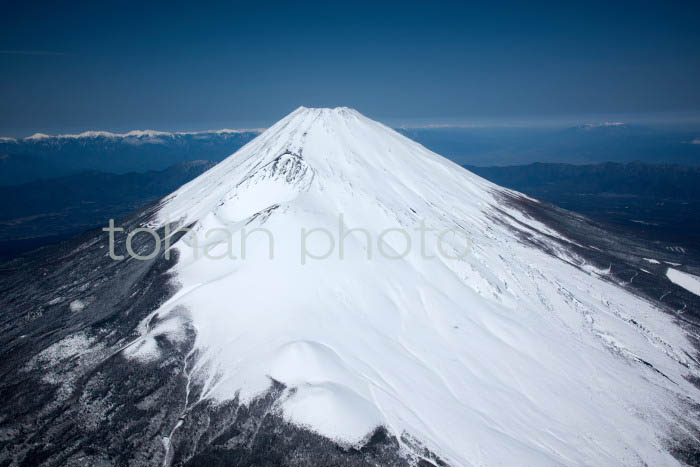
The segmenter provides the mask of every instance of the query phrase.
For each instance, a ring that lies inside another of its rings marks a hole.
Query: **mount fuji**
[[[669,289],[689,310],[697,310],[698,298],[667,280],[664,263],[650,264],[650,247],[616,236],[584,218],[488,182],[383,125],[347,108],[313,109],[298,108],[228,158],[152,206],[117,223],[124,232],[90,232],[67,243],[3,265],[0,277],[2,320],[0,324],[0,465],[431,465],[474,466],[692,465],[700,459],[698,327],[694,312],[677,314],[680,303],[660,300],[656,289]],[[634,283],[616,271],[636,271]]]

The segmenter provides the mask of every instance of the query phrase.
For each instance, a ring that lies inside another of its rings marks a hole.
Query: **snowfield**
[[[286,394],[278,410],[289,420],[337,440],[342,445],[359,445],[380,424],[400,439],[416,439],[451,465],[559,466],[564,465],[680,465],[665,448],[668,436],[686,416],[687,404],[700,399],[697,389],[685,377],[698,374],[693,348],[683,330],[668,315],[595,273],[579,269],[560,234],[500,202],[504,190],[353,110],[299,108],[224,161],[166,198],[156,223],[194,224],[192,232],[172,246],[181,254],[174,275],[180,291],[153,313],[162,323],[150,329],[144,320],[140,338],[125,353],[136,361],[159,359],[157,335],[182,336],[187,325],[196,331],[194,361],[188,377],[202,388],[200,398],[222,403],[238,395],[244,402],[264,393],[275,379],[286,385]],[[553,256],[520,240],[525,231],[558,252]],[[300,257],[301,230],[306,230],[307,258]],[[231,249],[236,259],[211,259]],[[241,259],[240,236],[245,235],[246,257]],[[269,235],[254,228],[265,228],[275,239],[271,256]],[[438,242],[437,234],[446,231],[454,232]],[[205,245],[210,256],[194,255]],[[340,252],[340,227],[346,235]],[[379,254],[379,236],[386,254]]]
[[[694,275],[672,268],[668,268],[666,274],[669,280],[696,295],[700,296],[700,278]]]

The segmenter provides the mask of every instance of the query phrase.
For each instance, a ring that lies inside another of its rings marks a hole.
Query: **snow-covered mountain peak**
[[[199,400],[217,404],[237,398],[245,403],[265,394],[276,380],[286,387],[274,409],[288,420],[346,444],[362,444],[378,425],[386,428],[409,453],[420,443],[452,465],[635,465],[674,465],[676,461],[664,448],[664,438],[685,410],[683,401],[699,399],[697,390],[685,377],[697,372],[689,339],[667,314],[604,278],[606,272],[580,261],[565,238],[502,200],[522,196],[489,183],[383,125],[347,108],[317,109],[298,108],[227,159],[164,199],[155,223],[192,225],[192,231],[173,246],[180,255],[173,276],[180,290],[141,324],[141,337],[124,352],[137,361],[153,361],[163,357],[160,341],[181,339],[186,328],[197,334],[188,367],[188,386],[196,387]]]
[[[305,170],[298,173],[291,172],[283,178],[290,184],[295,185],[295,177],[303,173],[315,177],[314,185],[302,184],[303,190],[322,197],[327,202],[344,203],[339,197],[356,196],[376,197],[379,202],[403,205],[403,211],[407,201],[416,198],[414,209],[426,208],[425,198],[419,187],[429,192],[439,189],[444,191],[446,187],[440,184],[455,184],[455,189],[470,192],[468,203],[495,202],[491,192],[496,186],[460,168],[456,165],[382,124],[367,118],[355,110],[346,107],[328,108],[312,108],[300,107],[268,129],[257,138],[213,169],[176,192],[167,199],[161,212],[161,222],[185,219],[189,223],[216,209],[237,193],[244,182],[266,177],[260,173],[269,170],[270,164],[281,158],[290,157],[297,161],[287,167],[293,171],[302,164]],[[443,196],[430,202],[440,204],[440,208],[449,211],[450,207]],[[352,206],[343,207],[336,205],[328,210],[335,213],[353,210]],[[442,179],[437,185],[430,177]],[[286,170],[286,165],[275,170]]]

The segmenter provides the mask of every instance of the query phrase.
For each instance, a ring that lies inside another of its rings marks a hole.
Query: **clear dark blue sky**
[[[36,2],[28,1],[0,2],[0,128],[2,135],[73,129],[199,129],[212,126],[253,126],[269,124],[298,106],[351,106],[375,118],[398,119],[549,117],[560,115],[662,112],[695,112],[700,110],[700,2],[577,2],[569,7],[560,2],[497,2],[460,3],[355,1],[284,4],[270,2],[220,3],[163,1],[144,4],[124,2]]]

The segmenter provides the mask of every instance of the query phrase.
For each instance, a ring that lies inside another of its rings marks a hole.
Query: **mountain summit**
[[[119,261],[107,258],[105,237],[81,239],[64,267],[84,268],[60,293],[63,306],[51,321],[31,325],[41,344],[28,347],[19,335],[4,344],[17,350],[15,374],[62,388],[66,427],[62,433],[34,427],[44,446],[57,446],[64,431],[83,441],[74,453],[55,447],[44,458],[103,460],[126,440],[137,449],[120,455],[132,464],[218,465],[679,465],[678,457],[697,443],[697,420],[691,409],[700,396],[693,380],[699,372],[692,336],[658,305],[614,281],[609,264],[589,260],[582,252],[596,250],[594,237],[584,246],[521,207],[528,204],[558,217],[561,212],[480,178],[387,127],[347,108],[307,109],[302,106],[239,150],[150,209],[126,221],[126,228],[150,228],[159,235],[157,242],[137,241],[130,257],[121,246],[110,245]],[[65,380],[41,373],[55,367],[74,375]],[[99,438],[113,450],[92,448]],[[39,299],[16,299],[27,307]],[[36,414],[52,411],[39,405]],[[31,446],[12,455],[27,455]]]

